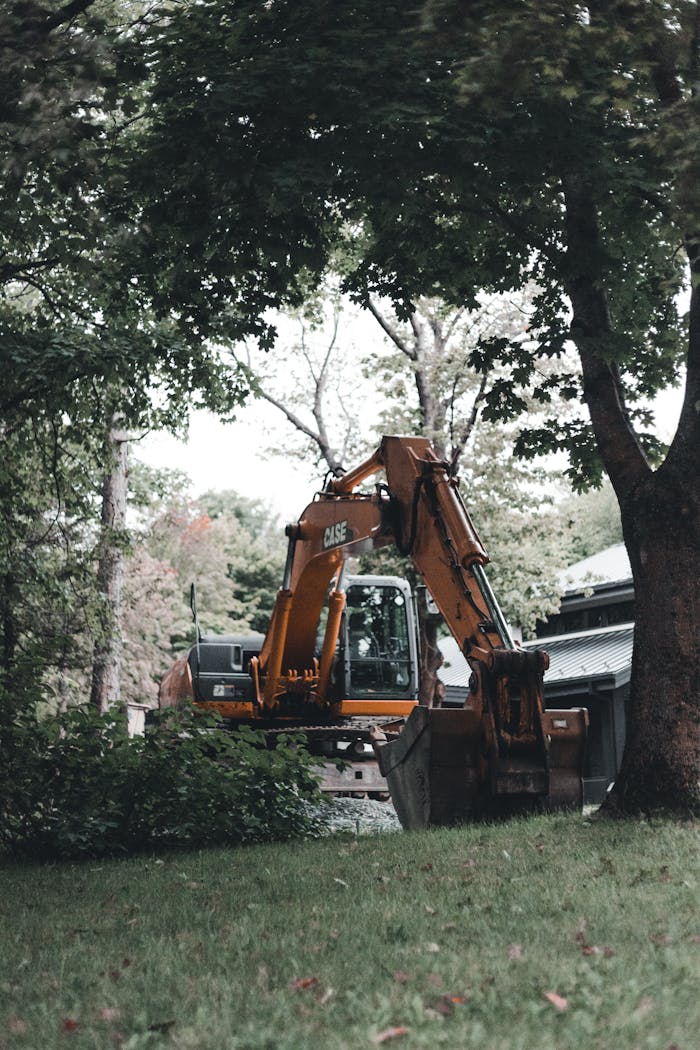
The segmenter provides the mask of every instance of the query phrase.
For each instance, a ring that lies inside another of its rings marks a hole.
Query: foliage
[[[0,672],[5,690],[19,702],[41,691],[59,705],[66,702],[67,677],[83,672],[92,657],[90,641],[97,615],[92,562],[95,533],[96,493],[93,478],[98,469],[97,452],[76,442],[73,428],[64,421],[50,423],[42,418],[19,422],[5,431],[0,474],[0,606],[1,630]]]
[[[5,175],[0,192],[0,340],[4,370],[0,419],[46,414],[53,419],[66,412],[89,429],[92,420],[109,420],[115,405],[134,423],[149,419],[181,426],[184,406],[199,399],[226,412],[241,399],[246,387],[241,375],[223,369],[216,353],[206,344],[185,341],[170,317],[156,317],[135,282],[119,271],[133,234],[118,200],[126,198],[122,163],[130,151],[130,130],[144,105],[143,86],[146,69],[136,56],[139,26],[149,15],[130,0],[81,0],[65,5],[50,0],[5,6],[0,14],[0,48],[3,107],[0,116],[0,161]],[[160,408],[154,409],[150,395],[154,388],[161,391]]]
[[[544,405],[558,388],[575,401],[581,399],[581,380],[561,356],[571,332],[565,294],[580,261],[571,258],[561,179],[572,170],[593,185],[604,240],[599,249],[614,327],[604,352],[620,369],[630,405],[677,374],[684,335],[674,300],[684,276],[676,246],[682,241],[668,197],[675,170],[692,164],[691,147],[672,135],[682,109],[663,126],[654,101],[653,40],[677,57],[689,32],[687,4],[677,4],[678,27],[644,5],[635,11],[636,36],[614,3],[596,13],[595,24],[554,0],[545,4],[463,5],[441,0],[415,7],[358,3],[342,11],[322,0],[261,5],[253,0],[212,0],[183,6],[152,43],[155,120],[143,131],[143,158],[152,172],[166,166],[178,173],[168,191],[138,168],[149,232],[142,249],[165,256],[175,242],[188,244],[188,291],[196,301],[199,319],[224,305],[258,314],[262,305],[282,305],[308,277],[323,272],[341,245],[347,290],[365,304],[372,295],[389,296],[406,317],[418,296],[438,296],[458,306],[476,307],[478,292],[538,285],[529,327],[535,346],[560,366],[539,379],[531,346],[507,338],[491,340],[474,355],[473,364],[487,372],[497,362],[509,362],[517,375],[493,390],[485,404],[494,420],[510,414],[518,384],[532,381]],[[561,429],[554,412],[537,434],[538,448],[572,448],[574,475],[599,470],[587,422]],[[180,281],[165,279],[158,289],[173,302],[181,294]],[[237,28],[230,34],[210,34],[206,28],[218,19]],[[641,407],[634,417],[644,431],[645,415]]]
[[[193,641],[189,599],[191,582],[196,582],[201,630],[222,633],[266,630],[283,573],[285,549],[281,531],[265,506],[228,490],[189,499],[176,471],[169,479],[163,470],[150,499],[139,496],[139,517],[134,533],[133,549],[126,563],[124,628],[123,699],[144,703],[155,702],[158,682],[171,664],[175,653]],[[142,465],[134,464],[138,491],[142,491]]]
[[[262,732],[244,728],[234,734],[221,729],[217,720],[192,710],[163,712],[143,737],[128,738],[123,718],[114,713],[101,716],[90,707],[78,707],[58,717],[37,721],[31,709],[0,724],[0,749],[3,753],[0,822],[0,842],[13,852],[48,858],[90,856],[177,847],[197,847],[295,837],[310,832],[307,802],[316,798],[316,784],[301,736],[283,740],[273,750],[266,749]]]
[[[144,64],[135,60],[132,48],[148,10],[130,0],[42,0],[5,5],[0,12],[0,167],[0,357],[3,369],[0,415],[5,460],[0,468],[1,675],[6,690],[18,700],[41,693],[53,707],[74,703],[84,691],[95,639],[111,621],[94,584],[94,550],[100,512],[98,490],[106,466],[101,437],[116,412],[127,426],[167,426],[181,430],[191,404],[203,403],[229,413],[246,392],[244,376],[223,366],[215,350],[199,341],[189,344],[171,317],[156,316],[133,282],[114,275],[129,247],[130,231],[117,202],[125,194],[122,165],[129,148],[129,132],[143,102]]]
[[[123,599],[121,678],[121,701],[150,705],[156,703],[158,683],[173,661],[175,652],[183,637],[188,635],[189,627],[183,584],[172,564],[149,553],[147,543],[136,541],[126,560]]]
[[[557,509],[570,536],[571,561],[581,560],[612,546],[623,542],[619,508],[610,484],[606,482],[598,489],[592,489],[585,493],[572,496],[560,502]]]

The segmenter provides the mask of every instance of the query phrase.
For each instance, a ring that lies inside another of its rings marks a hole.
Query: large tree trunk
[[[122,649],[122,592],[124,572],[124,542],[126,518],[128,440],[121,427],[121,417],[115,413],[112,419],[106,443],[106,471],[103,483],[101,525],[98,571],[98,589],[102,602],[102,620],[100,632],[94,648],[91,702],[103,713],[120,700],[120,668]]]
[[[700,588],[697,583],[700,567],[700,476],[696,473],[677,473],[666,465],[640,485],[623,507],[623,531],[632,566],[636,597],[635,631],[626,745],[621,769],[610,800],[611,806],[627,812],[639,812],[661,807],[681,812],[692,809],[697,801],[700,766]]]
[[[574,312],[572,332],[581,356],[585,400],[588,406],[598,448],[620,504],[625,542],[632,567],[636,597],[635,630],[626,744],[621,768],[607,807],[635,814],[661,807],[682,813],[697,809],[700,772],[700,435],[700,289],[696,246],[689,250],[694,285],[691,297],[686,393],[677,433],[663,465],[655,471],[649,465],[630,424],[618,371],[606,354],[612,332],[602,276],[597,260],[601,258],[596,212],[591,188],[575,176],[564,177],[568,249],[571,265],[569,290]]]

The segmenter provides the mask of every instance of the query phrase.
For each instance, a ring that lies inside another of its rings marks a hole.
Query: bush
[[[74,857],[133,852],[168,847],[196,847],[287,839],[308,834],[315,829],[309,803],[320,799],[317,782],[301,734],[281,739],[273,749],[267,749],[263,732],[244,727],[233,732],[222,729],[220,721],[194,710],[162,712],[142,737],[128,738],[123,717],[111,714],[104,716],[85,706],[43,721],[21,714],[0,724],[0,842],[13,853],[42,857]]]

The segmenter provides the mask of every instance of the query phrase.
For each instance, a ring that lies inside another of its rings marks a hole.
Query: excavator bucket
[[[386,779],[398,817],[404,830],[414,830],[459,824],[490,817],[514,815],[535,809],[574,808],[582,805],[582,771],[587,725],[587,712],[580,709],[544,712],[542,722],[548,745],[548,762],[531,762],[526,759],[502,760],[496,764],[487,760],[483,722],[480,712],[473,710],[417,707],[411,714],[401,732],[389,725],[374,734],[373,743],[381,772]]]
[[[481,721],[478,712],[467,709],[431,709],[418,706],[410,715],[403,730],[397,735],[389,730],[385,734],[377,733],[373,741],[381,772],[385,776],[396,811],[403,828],[409,830],[468,822],[471,817],[483,777],[483,759],[481,755]]]

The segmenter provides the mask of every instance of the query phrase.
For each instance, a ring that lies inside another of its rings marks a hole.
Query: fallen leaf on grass
[[[434,942],[430,942],[425,945],[425,950],[430,953],[436,953],[440,952],[440,946]]]
[[[434,974],[432,973],[427,976],[427,982],[436,987],[440,987],[442,984],[442,977],[438,974]]]
[[[10,1017],[7,1023],[8,1030],[11,1034],[22,1035],[26,1033],[27,1029],[27,1024],[22,1017]]]
[[[431,906],[426,904],[425,906],[425,910],[428,915],[435,915],[436,913],[436,909]]]
[[[397,971],[393,974],[395,982],[402,984],[408,983],[411,978],[411,974],[403,971]]]
[[[654,1001],[651,997],[645,996],[640,999],[635,1011],[635,1015],[639,1018],[643,1018],[650,1012],[654,1005]]]
[[[608,946],[600,946],[588,944],[586,938],[586,928],[585,919],[581,917],[578,923],[577,932],[575,937],[576,941],[581,947],[581,951],[584,956],[602,955],[606,958],[612,957],[616,954],[615,950]]]
[[[72,1034],[77,1031],[80,1026],[80,1022],[72,1018],[65,1018],[62,1022],[63,1031],[69,1034]]]
[[[700,944],[700,934],[693,934],[688,937],[689,943],[694,944]]]
[[[615,950],[608,946],[600,946],[583,944],[581,950],[583,955],[586,956],[601,955],[606,958],[610,958],[616,955]]]
[[[148,1031],[163,1034],[168,1034],[171,1029],[176,1025],[176,1021],[173,1019],[161,1022],[158,1022],[148,1026]]]
[[[112,1022],[117,1020],[121,1017],[121,1012],[118,1008],[112,1007],[103,1007],[98,1012],[98,1018],[103,1021]]]
[[[508,956],[510,961],[517,961],[522,960],[523,956],[523,950],[521,945],[517,944],[511,944],[509,947]]]
[[[672,939],[668,934],[664,933],[659,933],[651,937],[651,940],[653,944],[659,947],[667,946],[672,943]]]
[[[435,1019],[438,1017],[446,1017],[451,1016],[454,1011],[455,1006],[465,1002],[465,998],[461,996],[444,995],[436,1000],[432,1001],[425,1008],[426,1015]]]
[[[340,878],[336,877],[334,877],[333,881],[338,884],[348,889],[349,885],[347,882]]]
[[[544,996],[558,1011],[562,1012],[568,1009],[568,1000],[557,993],[553,992],[545,992]]]
[[[307,977],[293,980],[289,983],[288,987],[293,990],[306,990],[314,987],[318,985],[318,978],[314,977]]]
[[[372,1040],[373,1043],[378,1045],[404,1036],[409,1033],[409,1029],[406,1026],[400,1025],[398,1026],[390,1027],[377,1034]]]

